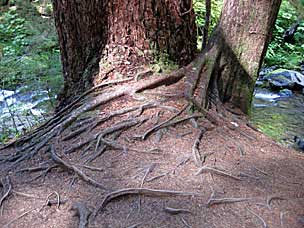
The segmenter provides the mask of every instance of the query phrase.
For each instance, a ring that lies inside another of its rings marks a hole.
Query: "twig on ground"
[[[144,223],[141,222],[139,223],[137,223],[129,226],[126,228],[136,228]]]
[[[13,190],[12,192],[16,194],[17,195],[23,196],[24,197],[36,199],[43,200],[41,199],[45,200],[45,198],[40,197],[28,194],[21,192],[20,192]]]
[[[163,173],[154,177],[152,177],[146,180],[146,182],[151,182],[155,180],[165,176],[168,175],[169,172],[165,172],[167,173]]]
[[[190,213],[191,215],[191,211],[187,209],[180,208],[176,208],[166,207],[164,208],[164,212],[174,215],[175,215],[183,213]]]
[[[269,174],[262,170],[256,167],[253,167],[254,169],[267,176],[271,176]]]
[[[256,141],[258,139],[254,136],[248,135],[248,134],[240,130],[239,131],[240,135],[241,135],[247,138],[252,141]]]
[[[140,188],[142,188],[149,173],[152,172],[156,165],[154,162],[153,164],[152,164],[147,168],[145,173],[142,179],[140,186]]]
[[[180,217],[181,221],[187,228],[191,228],[191,227],[187,221],[181,216]]]
[[[207,203],[207,207],[209,207],[216,204],[220,204],[233,203],[242,202],[251,200],[251,198],[213,198],[213,196],[211,196],[208,201]]]
[[[239,144],[237,144],[237,148],[240,154],[240,156],[244,156],[245,155],[245,151],[243,146]]]
[[[267,224],[263,218],[254,212],[247,208],[248,211],[255,216],[263,223],[263,227],[266,228],[268,228]]]
[[[271,202],[274,200],[288,200],[286,198],[279,196],[269,196],[271,197],[267,197],[266,204],[269,209],[271,209]]]
[[[75,211],[77,215],[78,217],[79,215],[79,228],[86,228],[88,226],[88,222],[91,212],[91,211],[85,203],[81,202],[77,202],[75,203],[74,203],[71,209]]]
[[[29,210],[23,213],[12,220],[3,226],[3,228],[9,228],[11,224],[15,222],[19,219],[25,216],[31,212],[37,209],[38,208],[34,208],[34,209]]]
[[[281,228],[284,228],[283,216],[287,213],[289,213],[287,211],[285,212],[280,212],[280,222]]]
[[[190,157],[188,157],[184,159],[180,162],[179,162],[177,166],[173,169],[172,174],[176,174],[175,173],[177,169],[178,168],[183,165],[185,165],[189,160],[190,162]]]
[[[190,157],[188,157],[186,158],[179,163],[176,167],[177,168],[181,166],[186,164],[190,159]]]
[[[204,166],[199,169],[199,171],[195,174],[198,175],[204,172],[208,172],[224,176],[229,177],[235,180],[241,181],[242,180],[238,177],[224,171],[216,169],[217,168],[207,167],[209,166]]]
[[[65,161],[62,159],[57,155],[53,146],[51,146],[50,150],[51,154],[51,158],[55,161],[54,162],[60,165],[62,165],[69,170],[73,171],[74,172],[85,181],[93,185],[102,189],[107,189],[105,186],[98,182],[94,180],[85,174],[79,169],[76,166],[72,165],[66,161]]]
[[[125,189],[121,189],[110,193],[106,195],[102,201],[96,208],[93,213],[93,218],[95,218],[97,214],[100,210],[103,210],[108,203],[112,200],[122,196],[129,195],[146,195],[162,197],[167,196],[196,196],[200,195],[198,193],[188,192],[175,191],[167,190],[154,189],[142,188],[127,188]]]
[[[55,191],[51,193],[46,197],[45,204],[45,205],[49,205],[50,199],[50,198],[52,195],[56,195],[57,203],[57,207],[59,210],[60,204],[60,196],[58,192]]]

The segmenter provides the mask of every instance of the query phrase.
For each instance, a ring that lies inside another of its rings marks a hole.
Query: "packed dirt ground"
[[[182,81],[169,86],[162,86],[136,94],[129,93],[110,100],[83,113],[53,134],[56,124],[60,123],[60,119],[33,131],[34,137],[0,150],[1,196],[0,227],[59,227],[139,227],[208,227],[212,228],[243,227],[274,227],[291,228],[304,227],[304,155],[294,150],[283,147],[264,135],[249,124],[245,117],[234,112],[223,111],[218,113],[213,110],[209,111],[209,118],[203,118],[201,113],[195,110],[183,97],[184,83]],[[83,105],[97,99],[103,94],[93,93],[80,104],[75,105],[68,115],[84,107]],[[104,90],[104,94],[119,91],[119,84]]]

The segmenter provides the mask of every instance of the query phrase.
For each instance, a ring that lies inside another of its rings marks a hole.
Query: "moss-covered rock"
[[[284,89],[282,88],[294,89],[303,88],[304,86],[304,75],[296,71],[283,69],[278,69],[268,73],[265,77],[264,75],[263,80],[268,81],[270,86],[271,87],[275,89]]]

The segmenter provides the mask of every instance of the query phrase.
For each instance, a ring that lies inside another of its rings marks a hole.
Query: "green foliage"
[[[53,23],[51,18],[42,18],[37,11],[36,6],[24,1],[16,1],[16,6],[8,8],[8,11],[0,13],[0,56],[1,60],[0,65],[0,83],[1,88],[14,89],[23,85],[27,85],[30,91],[32,88],[45,90],[49,89],[53,98],[59,92],[62,82],[60,58],[59,47]]]
[[[54,107],[56,96],[60,90],[63,82],[60,59],[59,46],[53,20],[50,16],[51,14],[51,1],[39,0],[30,2],[22,0],[15,0],[9,2],[15,6],[0,8],[0,88],[14,90],[17,88],[21,89],[22,93],[40,91],[46,91],[47,95],[50,99],[38,103],[36,108],[48,111]],[[0,144],[9,140],[13,137],[17,137],[21,134],[20,130],[17,130],[12,124],[10,119],[1,121],[2,126],[0,134]],[[19,113],[15,104],[9,108],[14,113],[23,117],[28,116],[33,124],[39,122],[34,115],[28,115],[29,110],[24,110],[25,113]],[[38,94],[32,93],[35,99],[40,99]],[[3,127],[5,122],[7,126]]]
[[[288,0],[283,0],[280,9],[276,22],[275,27],[273,33],[273,38],[268,48],[265,59],[265,64],[268,66],[277,65],[281,67],[295,70],[299,69],[299,63],[304,60],[304,21],[302,20],[294,37],[295,41],[294,44],[284,42],[283,37],[285,30],[289,28],[292,24],[296,22],[299,16],[299,13],[293,5]]]
[[[203,28],[205,24],[205,19],[206,11],[205,4],[205,0],[194,0],[193,3],[193,5],[196,16],[197,33],[198,37],[198,46],[200,46],[203,33]],[[211,3],[211,14],[210,23],[209,32],[210,34],[218,22],[220,17],[222,7],[223,3],[223,0],[212,0]]]
[[[23,47],[27,45],[26,39],[24,38],[28,35],[27,34],[25,26],[25,19],[23,18],[18,17],[17,12],[16,14],[16,9],[10,9],[9,11],[4,13],[1,17],[0,32],[1,46],[1,56],[7,56],[18,55],[20,54]]]

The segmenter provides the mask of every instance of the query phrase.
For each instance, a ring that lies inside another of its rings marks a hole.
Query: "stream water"
[[[253,101],[252,112],[251,120],[256,126],[266,134],[272,137],[281,143],[287,145],[292,145],[294,136],[304,137],[304,98],[303,94],[299,93],[294,93],[290,96],[270,91],[266,89],[260,88],[256,88]]]
[[[50,98],[48,92],[43,90],[33,91],[29,91],[24,87],[15,91],[7,90],[0,90],[0,142],[17,134],[17,135],[28,129],[29,129],[38,124],[46,119],[47,114],[51,108],[51,102],[52,98]]]

